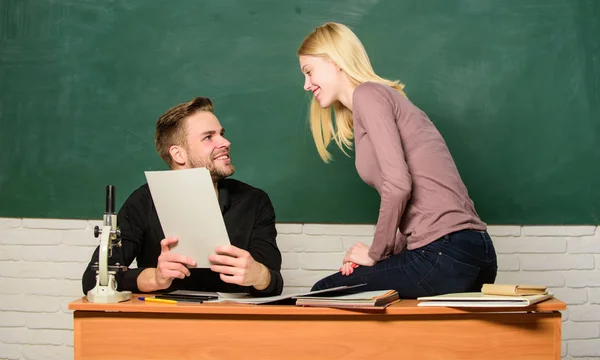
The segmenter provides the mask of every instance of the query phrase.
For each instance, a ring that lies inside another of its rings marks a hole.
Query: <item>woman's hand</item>
[[[348,251],[344,257],[342,269],[346,266],[350,267],[353,265],[345,265],[353,263],[356,265],[371,266],[375,265],[375,260],[371,259],[369,255],[369,251],[371,247],[362,243],[355,243]],[[351,274],[354,269],[349,273]],[[348,267],[346,270],[350,270]]]
[[[345,262],[340,269],[341,274],[347,276],[351,275],[354,271],[354,269],[360,266],[352,262]]]

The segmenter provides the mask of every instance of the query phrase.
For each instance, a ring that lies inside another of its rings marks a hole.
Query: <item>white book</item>
[[[419,302],[416,306],[431,306],[454,307],[526,307],[553,297],[553,294],[549,293],[538,295],[516,296],[488,295],[478,292],[468,292],[464,293],[455,293],[433,296],[416,298]]]
[[[145,174],[165,237],[178,236],[178,243],[171,248],[172,252],[190,257],[197,262],[197,268],[207,268],[211,265],[207,257],[213,253],[216,247],[222,245],[229,245],[230,243],[210,173],[206,168],[158,171],[146,171]]]

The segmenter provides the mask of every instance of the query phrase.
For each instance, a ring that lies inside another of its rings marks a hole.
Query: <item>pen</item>
[[[147,302],[153,302],[171,304],[177,304],[177,301],[173,300],[163,299],[159,299],[152,297],[138,297],[138,299]]]
[[[162,296],[158,295],[154,298],[158,299],[173,300],[178,302],[186,302],[199,303],[203,303],[204,299],[198,298],[177,297],[175,296]]]

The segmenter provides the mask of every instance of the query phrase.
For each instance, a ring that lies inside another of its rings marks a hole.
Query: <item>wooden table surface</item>
[[[182,302],[175,304],[170,304],[147,302],[138,299],[138,295],[134,294],[131,300],[119,303],[107,304],[91,303],[84,297],[70,303],[68,309],[78,311],[92,311],[166,313],[209,314],[227,314],[248,315],[255,314],[264,315],[268,314],[289,315],[368,315],[374,312],[382,314],[397,315],[453,314],[529,311],[542,312],[549,312],[567,309],[566,305],[555,297],[528,307],[513,307],[461,308],[439,307],[417,307],[418,300],[403,300],[386,308],[384,312],[313,307],[304,307],[289,305],[276,305],[262,304],[258,305],[231,303],[188,303]]]
[[[91,360],[184,359],[189,360],[242,359],[303,360],[326,359],[371,359],[393,357],[425,360],[463,360],[467,359],[506,360],[561,359],[561,314],[557,311],[566,309],[565,304],[554,298],[528,307],[498,308],[473,308],[417,307],[417,300],[403,300],[381,311],[371,311],[279,305],[253,305],[229,303],[188,303],[166,304],[140,301],[135,294],[130,301],[114,304],[90,303],[84,298],[71,302],[68,309],[74,310],[74,360]]]

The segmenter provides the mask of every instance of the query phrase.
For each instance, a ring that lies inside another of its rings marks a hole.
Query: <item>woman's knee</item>
[[[327,278],[323,278],[315,283],[311,289],[311,291],[315,291],[327,289],[329,287],[327,283]]]

